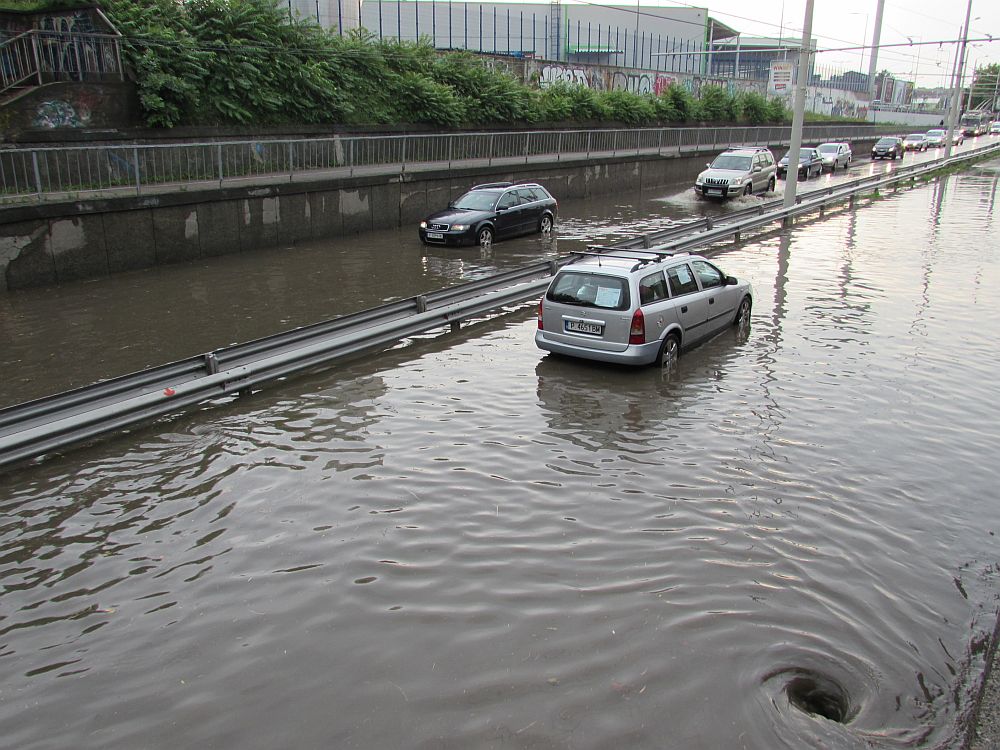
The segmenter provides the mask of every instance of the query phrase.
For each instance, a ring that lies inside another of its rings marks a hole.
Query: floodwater
[[[751,748],[932,748],[957,746],[997,613],[999,404],[995,398],[1000,273],[999,162],[718,250],[716,260],[727,272],[752,279],[757,294],[749,337],[733,331],[683,355],[674,369],[624,369],[553,357],[533,347],[533,305],[450,333],[423,336],[384,352],[18,468],[0,477],[0,735],[11,748]],[[204,292],[205,331],[151,321],[147,342],[126,344],[141,322],[98,315],[101,282],[52,294],[63,322],[79,321],[78,339],[105,338],[106,369],[179,356],[317,317],[434,288],[552,251],[540,237],[481,252],[419,249],[407,234],[383,234],[398,265],[374,276],[360,253],[315,259],[312,277],[235,260],[246,294]],[[190,318],[191,300],[149,274],[134,276],[129,302]],[[563,219],[562,231],[595,222],[600,209],[619,227],[655,202],[628,209],[624,202]],[[680,195],[659,200],[665,221],[686,211]],[[79,352],[63,352],[52,369],[77,368]],[[60,377],[33,371],[46,387]]]

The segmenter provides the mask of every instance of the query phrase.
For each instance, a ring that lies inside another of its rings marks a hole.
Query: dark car
[[[896,158],[903,159],[905,151],[902,139],[895,137],[881,137],[872,148],[872,160],[891,158],[895,160]]]
[[[823,163],[822,156],[816,148],[812,147],[804,147],[799,149],[799,157],[798,172],[799,178],[803,180],[807,179],[812,175],[818,175],[822,174],[823,168]],[[779,161],[777,171],[779,178],[785,178],[789,168],[789,154],[787,154]]]
[[[536,183],[503,183],[479,184],[451,203],[448,208],[428,216],[419,226],[419,238],[425,244],[449,245],[454,246],[478,244],[486,248],[496,239],[539,232],[548,234],[553,228],[558,206],[557,202],[545,188]]]

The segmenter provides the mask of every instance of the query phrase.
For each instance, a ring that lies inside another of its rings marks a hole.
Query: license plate
[[[444,237],[443,233],[439,232],[427,232],[425,236],[429,239],[443,239]]]
[[[583,321],[567,320],[565,323],[565,330],[571,332],[584,333],[594,335],[602,335],[603,331],[603,324]]]
[[[721,195],[722,193],[721,189],[716,189],[710,188],[705,191],[707,195]]]

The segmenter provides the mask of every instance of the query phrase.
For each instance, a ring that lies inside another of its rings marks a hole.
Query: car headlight
[[[464,231],[468,229],[470,225],[460,224],[453,224],[451,227],[452,230],[457,231]]]
[[[427,227],[427,222],[425,221],[421,221],[419,227],[422,229],[426,229]]]

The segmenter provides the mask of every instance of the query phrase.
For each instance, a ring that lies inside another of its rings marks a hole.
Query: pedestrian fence
[[[735,145],[777,145],[790,142],[791,128],[786,126],[655,128],[529,131],[363,136],[339,136],[299,139],[247,140],[173,144],[128,144],[35,148],[0,148],[0,203],[71,199],[99,193],[100,197],[251,183],[257,184],[384,173],[396,173],[444,167],[569,161],[629,154],[669,155]],[[899,130],[894,125],[805,125],[803,136],[806,142],[865,139]]]

